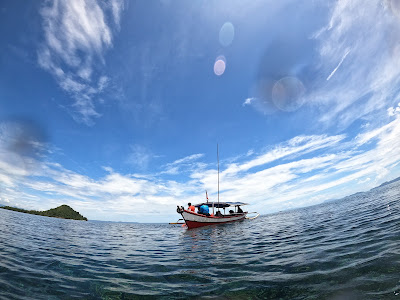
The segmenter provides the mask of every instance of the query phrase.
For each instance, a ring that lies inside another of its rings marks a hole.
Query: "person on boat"
[[[243,213],[243,210],[239,207],[241,206],[238,206],[237,211],[237,213]]]
[[[189,201],[188,206],[188,210],[194,212],[195,212],[195,206],[193,206]]]
[[[221,217],[224,215],[218,210],[215,215],[217,217]]]

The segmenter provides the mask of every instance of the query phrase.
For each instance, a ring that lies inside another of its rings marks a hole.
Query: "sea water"
[[[222,299],[400,299],[400,181],[364,193],[357,194],[340,200],[306,208],[261,216],[256,219],[231,224],[212,226],[188,230],[179,225],[90,222],[58,219],[19,213],[0,209],[0,299],[183,299],[187,298]]]

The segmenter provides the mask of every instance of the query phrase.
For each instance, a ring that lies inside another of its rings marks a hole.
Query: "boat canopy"
[[[238,202],[210,202],[210,201],[208,202],[201,203],[194,205],[194,206],[198,208],[199,207],[202,205],[206,205],[210,207],[220,208],[224,208],[233,206],[237,206],[248,205],[248,203]]]

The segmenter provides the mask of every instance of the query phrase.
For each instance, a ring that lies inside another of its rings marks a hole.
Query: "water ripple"
[[[201,297],[208,299],[342,299],[377,299],[394,297],[400,290],[400,237],[399,233],[400,205],[399,182],[365,193],[359,194],[319,206],[262,216],[255,220],[220,226],[213,226],[191,230],[162,224],[145,224],[86,222],[55,219],[0,210],[0,299],[63,299],[67,298],[102,299],[184,298]]]

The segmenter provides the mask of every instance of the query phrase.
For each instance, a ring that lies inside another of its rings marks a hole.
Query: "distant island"
[[[67,205],[61,205],[61,206],[51,209],[45,211],[27,210],[22,209],[8,206],[4,206],[0,207],[0,208],[19,212],[31,214],[44,216],[51,217],[67,219],[82,220],[87,221],[87,218],[82,216],[80,213],[74,210],[69,206]]]
[[[390,184],[400,180],[400,177],[398,177],[390,181],[385,182],[378,186],[377,188]]]

